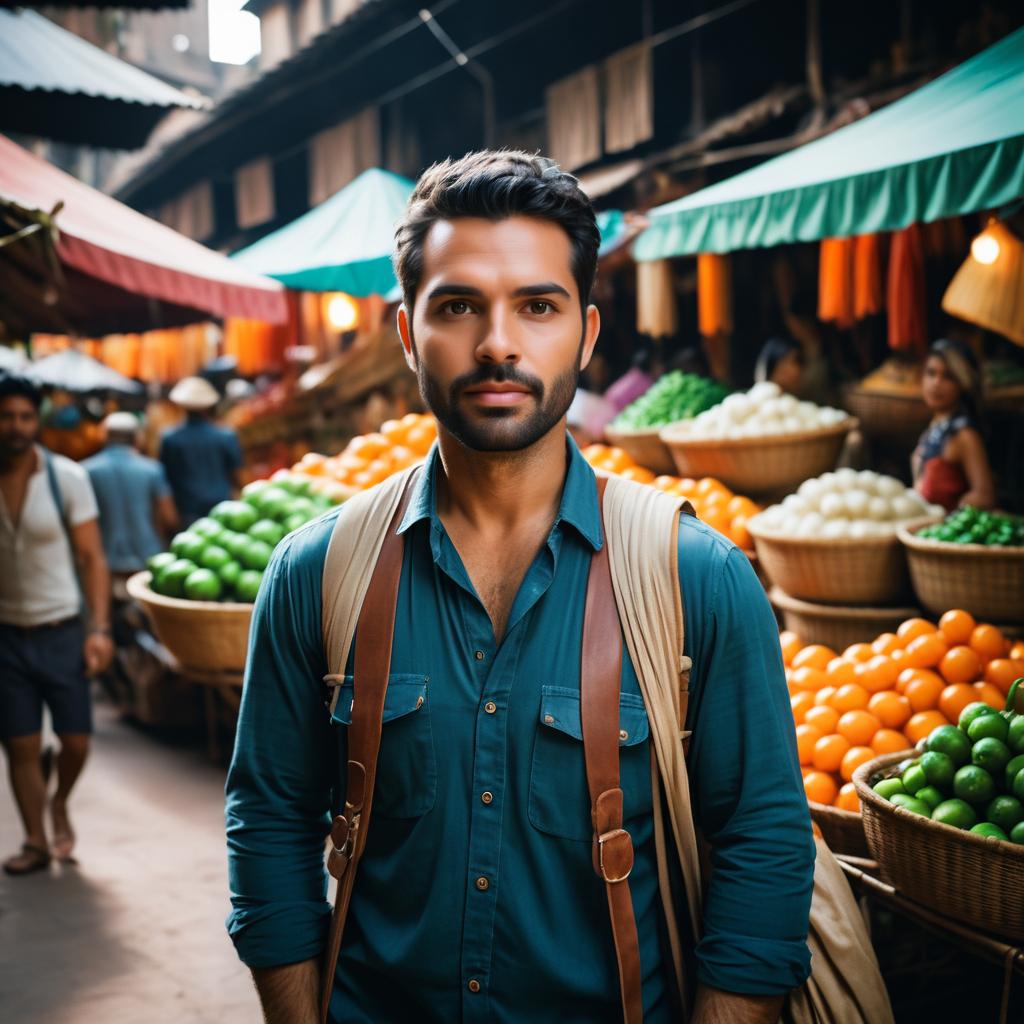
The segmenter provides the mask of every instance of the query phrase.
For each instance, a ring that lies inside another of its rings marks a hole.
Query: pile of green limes
[[[154,556],[146,563],[152,575],[151,586],[154,591],[165,596],[201,601],[233,600],[250,603],[255,600],[263,575],[274,549],[287,534],[320,515],[337,502],[312,492],[310,479],[299,476],[281,475],[273,480],[256,481],[243,488],[241,501],[223,501],[172,540],[169,551]]]
[[[1024,714],[1014,713],[1016,691],[1024,679],[1016,680],[1010,690],[1004,712],[977,701],[964,708],[957,725],[943,725],[933,730],[924,742],[921,755],[901,763],[898,774],[875,782],[872,788],[891,803],[940,823],[1024,845]]]
[[[691,418],[721,402],[729,393],[728,389],[716,381],[696,375],[674,370],[662,376],[649,390],[621,411],[611,425],[615,429],[648,429]]]

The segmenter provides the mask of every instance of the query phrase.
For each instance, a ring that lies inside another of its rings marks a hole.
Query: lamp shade
[[[943,297],[942,308],[948,313],[1003,335],[1018,344],[1024,346],[1024,243],[1002,223],[993,220],[972,244],[972,250],[951,281]]]

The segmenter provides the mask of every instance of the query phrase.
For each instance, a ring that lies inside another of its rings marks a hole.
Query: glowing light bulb
[[[1000,246],[997,238],[987,232],[983,232],[974,239],[971,244],[971,255],[978,262],[984,265],[989,265],[995,262],[1000,252]]]
[[[328,300],[326,312],[327,319],[332,328],[340,332],[352,330],[359,324],[359,307],[355,300],[346,293],[340,292],[335,294]]]

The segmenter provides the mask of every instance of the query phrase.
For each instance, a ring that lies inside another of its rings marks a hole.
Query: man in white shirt
[[[38,446],[40,393],[31,382],[16,376],[0,377],[0,738],[7,754],[12,790],[27,834],[21,850],[2,864],[8,874],[19,875],[46,868],[52,856],[70,860],[75,838],[67,812],[67,800],[87,758],[92,727],[88,676],[105,670],[113,656],[109,614],[109,576],[102,546],[96,502],[86,471],[75,463]],[[44,821],[48,790],[40,762],[42,708],[46,703],[61,744],[57,765],[57,788],[50,803],[53,843],[48,843]]]

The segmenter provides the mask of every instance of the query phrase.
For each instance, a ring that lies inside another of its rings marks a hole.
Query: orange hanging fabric
[[[888,339],[890,348],[923,357],[927,349],[928,337],[923,244],[919,225],[913,224],[893,234],[888,273]]]
[[[823,321],[832,321],[842,328],[848,328],[854,324],[854,310],[853,265],[854,238],[826,238],[821,241],[819,261],[819,299],[818,318]]]
[[[698,328],[701,336],[708,337],[731,334],[733,327],[731,308],[731,270],[727,256],[713,253],[699,253],[697,261]]]
[[[881,238],[876,233],[857,236],[854,240],[853,273],[853,289],[854,295],[853,314],[856,321],[880,313],[884,307],[884,296],[881,266]]]

